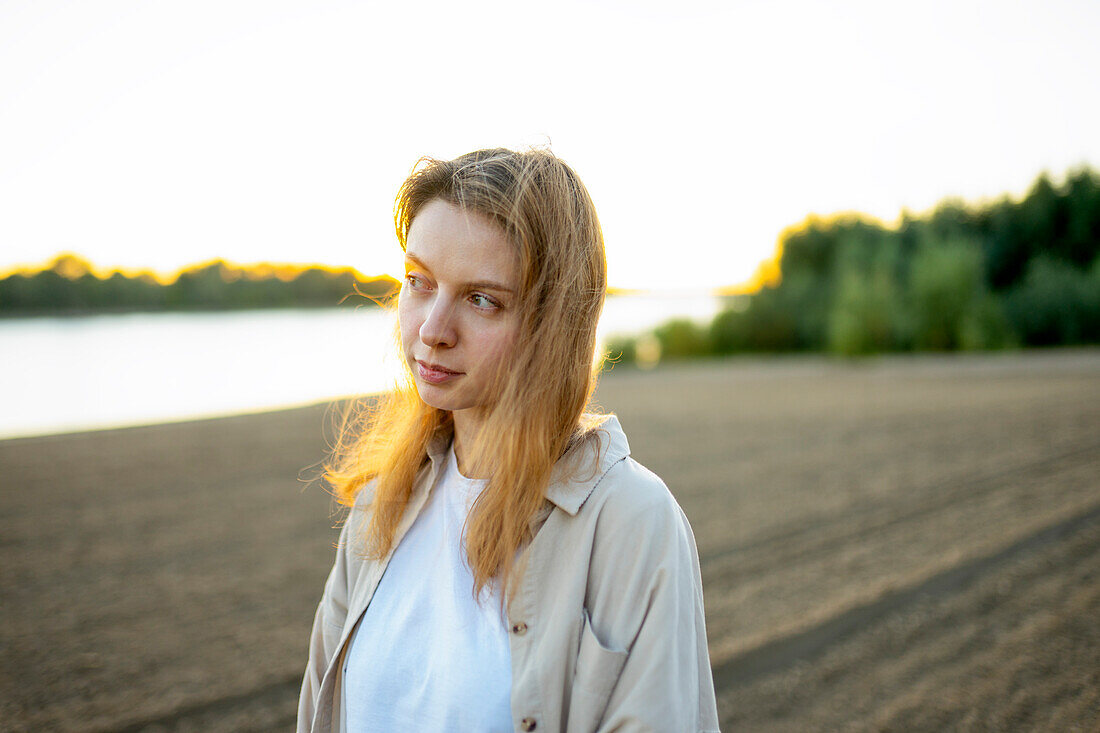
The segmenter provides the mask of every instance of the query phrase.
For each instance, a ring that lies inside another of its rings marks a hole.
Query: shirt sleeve
[[[323,677],[341,639],[348,608],[348,574],[347,562],[349,517],[342,527],[337,545],[335,561],[326,582],[315,616],[310,637],[308,658],[301,689],[298,709],[297,732],[308,733],[312,727]]]
[[[604,531],[598,533],[591,570],[598,572],[590,610],[592,631],[608,652],[625,652],[625,661],[611,691],[598,731],[715,731],[719,729],[714,688],[707,647],[701,577],[697,549],[688,519],[663,484],[659,493],[647,491],[639,502],[637,495],[603,508]]]

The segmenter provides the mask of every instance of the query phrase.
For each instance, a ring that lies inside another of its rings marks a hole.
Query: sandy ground
[[[636,458],[664,477],[692,521],[701,554],[711,655],[724,730],[1099,730],[1100,717],[1100,350],[976,356],[890,358],[848,363],[817,359],[753,359],[673,365],[648,372],[619,369],[605,376],[598,396],[603,407],[619,414]],[[333,554],[332,502],[310,479],[324,452],[325,409],[315,407],[264,415],[0,442],[0,730],[242,731],[291,729],[309,626]]]

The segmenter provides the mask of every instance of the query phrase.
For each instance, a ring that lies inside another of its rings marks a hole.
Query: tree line
[[[778,275],[754,294],[734,296],[707,327],[683,320],[669,321],[643,337],[616,340],[610,357],[629,362],[712,354],[818,351],[849,355],[897,351],[932,350],[941,351],[1100,343],[1100,178],[1089,167],[1071,171],[1059,185],[1043,173],[1020,201],[1004,197],[992,203],[972,205],[949,199],[924,216],[903,215],[898,225],[890,228],[858,214],[811,218],[781,234],[774,261]]]
[[[219,260],[192,266],[181,271],[169,282],[161,282],[149,273],[128,276],[116,271],[105,277],[96,275],[91,264],[74,254],[62,254],[41,270],[12,273],[0,279],[0,316],[47,315],[71,315],[108,312],[150,311],[225,310],[261,308],[358,306],[389,297],[398,284],[390,277],[367,278],[351,268],[335,269],[281,265],[234,266]]]

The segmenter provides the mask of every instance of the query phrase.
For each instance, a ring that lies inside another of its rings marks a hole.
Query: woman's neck
[[[479,416],[470,414],[469,410],[452,412],[454,430],[453,445],[459,471],[465,477],[475,479],[488,479],[489,475],[484,475],[484,471],[479,471],[472,461],[473,447],[482,423]]]

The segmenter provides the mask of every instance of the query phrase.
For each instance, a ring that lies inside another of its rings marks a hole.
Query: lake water
[[[145,314],[0,320],[0,438],[139,424],[271,409],[384,390],[391,386],[398,371],[392,316],[376,308],[361,309],[244,311],[227,313]],[[600,337],[638,333],[676,316],[705,322],[720,310],[721,300],[708,296],[646,296],[609,297],[600,326]]]

